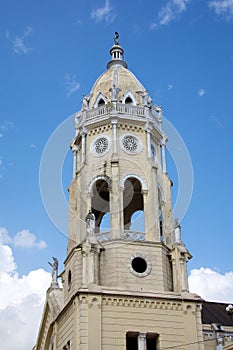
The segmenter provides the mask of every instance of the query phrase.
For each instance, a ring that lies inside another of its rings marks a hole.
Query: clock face
[[[104,155],[108,153],[109,150],[111,145],[111,141],[109,137],[107,136],[101,136],[94,140],[91,145],[91,151],[94,156],[98,156],[99,157]]]
[[[130,134],[125,134],[127,135],[122,136],[121,141],[121,147],[126,153],[133,154],[138,154],[142,149],[142,145],[140,140],[134,135]]]

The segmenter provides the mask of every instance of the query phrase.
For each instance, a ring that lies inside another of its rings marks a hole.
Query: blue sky
[[[58,231],[47,215],[40,196],[39,169],[43,150],[50,136],[63,121],[81,108],[82,94],[88,94],[95,80],[106,68],[115,31],[120,32],[120,42],[125,51],[125,58],[130,69],[148,90],[155,103],[162,106],[164,115],[182,136],[192,160],[194,175],[194,185],[191,203],[185,217],[182,221],[182,237],[193,258],[189,263],[190,283],[193,289],[209,300],[233,301],[232,232],[233,192],[232,180],[233,176],[232,150],[233,146],[233,46],[232,42],[233,26],[233,0],[162,0],[154,1],[138,0],[125,2],[121,0],[75,1],[48,1],[10,0],[1,2],[0,41],[1,58],[0,111],[0,186],[1,190],[0,213],[0,270],[1,296],[5,301],[0,306],[0,320],[8,320],[0,332],[2,340],[14,326],[14,320],[24,321],[16,310],[26,310],[35,296],[38,303],[32,328],[36,329],[45,291],[48,285],[50,269],[48,263],[53,255],[59,258],[61,271],[66,249],[67,241],[66,236]],[[63,186],[65,193],[72,176],[71,156],[69,153],[63,165]],[[178,190],[178,175],[172,158],[168,156],[168,172],[174,183],[173,195],[175,200]],[[22,349],[34,343],[33,336],[25,338]],[[14,343],[6,343],[4,350],[13,349]],[[18,289],[18,298],[6,297]],[[14,338],[19,342],[20,333]],[[30,334],[26,324],[25,333]]]

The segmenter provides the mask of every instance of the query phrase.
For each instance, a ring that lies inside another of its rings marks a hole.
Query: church
[[[75,128],[71,148],[73,155],[73,176],[69,188],[69,204],[68,243],[64,269],[58,276],[58,261],[54,257],[51,287],[48,289],[40,327],[34,350],[149,350],[182,349],[192,350],[233,349],[233,329],[231,312],[227,313],[225,304],[205,302],[200,296],[189,292],[187,270],[187,263],[192,257],[182,240],[179,219],[173,218],[171,192],[172,183],[168,175],[166,164],[166,144],[168,140],[162,126],[162,108],[154,103],[147,90],[129,69],[124,59],[124,51],[119,42],[119,34],[115,33],[114,43],[110,50],[110,60],[104,73],[98,77],[88,95],[84,96],[81,109],[75,116]],[[59,277],[62,281],[62,288],[58,282]]]

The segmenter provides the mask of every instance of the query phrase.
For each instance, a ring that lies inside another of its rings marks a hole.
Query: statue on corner
[[[91,210],[89,210],[89,212],[86,217],[87,229],[87,234],[89,235],[93,235],[95,230],[95,217],[94,212],[93,214]]]
[[[54,257],[52,257],[53,259],[53,263],[49,262],[48,263],[52,268],[52,279],[51,286],[58,286],[58,259]]]

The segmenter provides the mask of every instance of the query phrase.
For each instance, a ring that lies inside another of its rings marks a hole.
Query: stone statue
[[[89,235],[93,235],[95,230],[95,216],[91,211],[90,209],[89,212],[86,217],[87,229],[87,234]]]
[[[52,281],[51,285],[54,286],[58,286],[58,259],[54,257],[52,257],[53,259],[53,263],[48,262],[48,263],[52,268]]]
[[[111,94],[112,92],[111,101],[115,102],[113,101],[117,101],[117,96],[119,91],[121,91],[121,89],[116,87],[116,86],[114,83],[111,89],[110,87]]]
[[[82,104],[82,110],[87,110],[89,108],[90,96],[91,95],[83,95]]]
[[[150,97],[148,92],[146,91],[144,92],[140,92],[142,99],[142,103],[144,106],[151,107],[152,101],[151,97]]]
[[[118,40],[119,36],[118,32],[115,32],[114,43],[115,45],[119,45],[119,41]]]
[[[177,218],[175,219],[174,228],[174,242],[176,243],[180,243],[181,241],[181,227],[179,223]]]

